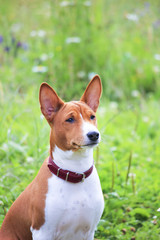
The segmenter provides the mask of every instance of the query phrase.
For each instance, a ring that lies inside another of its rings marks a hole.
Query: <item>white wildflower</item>
[[[153,161],[152,160],[151,157],[147,157],[146,161],[147,160],[149,162]]]
[[[4,143],[3,144],[1,147],[1,150],[2,148],[5,152],[9,151],[9,148],[8,144]]]
[[[68,1],[63,1],[60,3],[60,7],[62,7],[73,6],[74,4],[74,2]]]
[[[160,67],[158,66],[153,66],[153,70],[155,73],[159,73],[160,71]]]
[[[68,37],[65,42],[68,44],[75,43],[80,43],[81,41],[80,37]]]
[[[130,174],[127,176],[134,178],[136,177],[136,174],[132,173],[128,173]]]
[[[158,208],[157,211],[160,212],[160,208]]]
[[[92,5],[91,1],[85,1],[83,4],[84,6],[89,7]]]
[[[131,92],[131,96],[137,98],[141,95],[140,94],[138,90],[134,90]]]
[[[131,21],[138,22],[139,21],[139,17],[135,14],[126,14],[126,18]]]
[[[40,57],[41,60],[44,61],[48,60],[49,56],[47,54],[43,53]]]
[[[30,36],[33,37],[35,37],[37,34],[38,33],[34,30],[30,32]]]
[[[154,57],[156,60],[160,61],[160,54],[155,54]]]
[[[114,110],[118,108],[118,103],[113,101],[111,103],[110,101],[109,107]]]
[[[46,34],[47,33],[43,30],[37,30],[39,31],[34,30],[30,32],[30,36],[33,37],[37,36],[40,37],[44,37]]]
[[[16,23],[11,26],[11,31],[14,32],[19,32],[21,30],[22,26],[22,24],[20,23]]]
[[[142,120],[144,120],[142,121],[146,123],[149,122],[149,117],[147,116],[143,116]]]
[[[44,73],[48,71],[48,67],[44,66],[35,66],[32,68],[32,72],[37,73]]]
[[[136,153],[133,153],[132,157],[137,158],[140,156]]]
[[[26,159],[28,163],[34,162],[34,158],[32,157],[27,157],[27,159]]]
[[[8,137],[9,136],[11,132],[11,128],[9,128],[7,132]]]
[[[39,30],[37,33],[38,36],[40,37],[44,37],[46,34],[47,33],[43,30]]]
[[[80,78],[84,78],[86,74],[84,71],[80,71],[78,72],[77,73],[77,77]]]

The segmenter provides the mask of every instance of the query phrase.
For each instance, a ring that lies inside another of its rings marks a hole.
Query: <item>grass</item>
[[[49,126],[39,111],[38,94],[40,83],[45,81],[52,85],[62,98],[66,101],[79,98],[94,72],[100,74],[103,82],[103,95],[98,114],[98,123],[102,136],[102,141],[94,156],[95,161],[100,177],[105,200],[105,210],[95,235],[96,239],[128,239],[155,240],[160,239],[160,213],[156,210],[160,208],[159,177],[160,159],[159,140],[160,132],[159,107],[160,85],[160,52],[159,39],[160,35],[159,12],[159,1],[127,1],[123,0],[77,1],[27,1],[19,0],[15,1],[2,1],[0,11],[0,78],[0,225],[11,204],[31,181],[37,173],[44,159],[48,156],[49,142]]]
[[[102,134],[102,142],[99,148],[99,158],[98,169],[106,202],[104,214],[100,224],[98,232],[101,239],[132,239],[133,236],[136,239],[159,239],[160,229],[159,220],[160,214],[156,211],[159,207],[160,194],[159,193],[159,185],[160,181],[158,177],[159,173],[157,170],[160,166],[159,160],[160,154],[158,145],[159,139],[159,107],[157,102],[152,98],[146,102],[143,99],[139,98],[138,102],[134,102],[132,106],[118,106],[112,110],[113,104],[106,105],[106,109],[103,107],[99,109],[99,116],[103,117],[108,124],[103,125],[105,121],[100,121],[100,125]],[[153,115],[153,109],[155,110]]]

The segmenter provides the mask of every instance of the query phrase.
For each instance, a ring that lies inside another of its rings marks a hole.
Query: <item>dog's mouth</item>
[[[89,143],[81,145],[78,144],[74,142],[71,144],[75,147],[74,148],[78,149],[88,147],[94,147],[98,145],[100,143],[96,141],[96,142]]]

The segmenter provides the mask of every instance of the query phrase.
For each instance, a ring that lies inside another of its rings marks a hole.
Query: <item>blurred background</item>
[[[4,82],[10,84],[10,88],[17,89],[23,94],[32,86],[37,85],[43,81],[51,82],[55,88],[59,89],[61,95],[68,99],[76,97],[80,90],[84,88],[86,82],[91,79],[96,72],[101,76],[103,83],[103,97],[118,100],[128,99],[135,94],[134,90],[140,91],[143,95],[147,95],[153,92],[156,96],[160,95],[159,88],[160,84],[159,80],[160,72],[160,47],[159,40],[160,32],[159,1],[140,1],[136,0],[133,2],[125,0],[120,1],[116,0],[96,0],[86,1],[82,0],[68,1],[46,1],[30,0],[26,1],[22,0],[10,1],[1,2],[0,14],[1,13],[0,19],[1,23],[0,28],[0,58],[2,89]]]
[[[96,239],[147,240],[160,240],[160,193],[159,189],[160,183],[159,173],[160,165],[160,150],[159,146],[160,138],[160,107],[159,103],[160,93],[160,2],[156,0],[142,1],[136,0],[132,1],[126,0],[70,0],[66,1],[56,0],[4,0],[0,0],[0,225],[11,204],[36,175],[44,159],[48,156],[49,144],[49,126],[40,112],[38,96],[40,84],[45,81],[52,86],[63,100],[68,101],[72,99],[78,100],[82,94],[88,83],[95,74],[99,74],[103,84],[103,94],[97,116],[98,124],[102,137],[101,143],[94,153],[95,162],[101,180],[105,203],[105,210],[95,235]]]

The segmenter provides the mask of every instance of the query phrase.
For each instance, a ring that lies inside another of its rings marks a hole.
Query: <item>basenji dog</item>
[[[93,156],[93,147],[97,145],[100,141],[100,134],[97,128],[96,116],[95,115],[98,107],[102,89],[101,80],[97,74],[89,83],[84,93],[79,101],[64,102],[50,86],[46,83],[42,83],[40,87],[39,99],[42,112],[49,124],[51,129],[50,134],[50,156],[45,160],[36,177],[12,205],[5,217],[0,232],[0,240],[90,240],[94,240],[94,232],[103,212],[104,204],[103,196],[99,179],[94,163]]]

